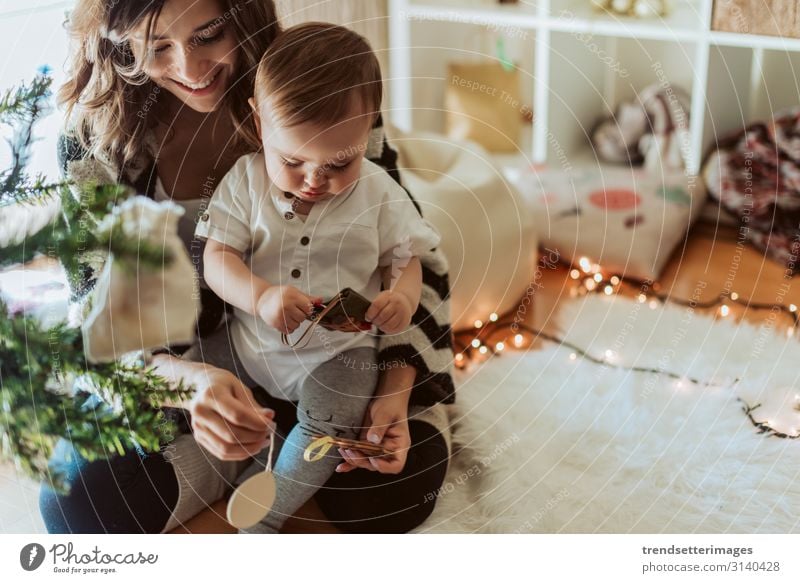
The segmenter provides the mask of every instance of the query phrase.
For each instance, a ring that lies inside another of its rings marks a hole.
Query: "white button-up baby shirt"
[[[357,182],[349,191],[313,205],[307,217],[303,218],[292,212],[292,196],[280,191],[267,176],[263,154],[250,154],[240,158],[218,186],[205,213],[198,219],[197,237],[213,239],[242,252],[244,260],[253,273],[274,285],[292,285],[310,296],[320,296],[326,301],[348,286],[372,302],[381,289],[381,267],[402,267],[409,257],[418,256],[439,245],[440,237],[436,229],[420,216],[406,192],[379,166],[365,159]],[[298,398],[298,383],[318,365],[349,349],[376,345],[375,333],[347,333],[316,328],[307,346],[296,350],[282,344],[280,333],[256,317],[236,308],[231,333],[237,353],[249,375],[275,397],[293,400]],[[309,324],[303,324],[288,339],[296,341]]]

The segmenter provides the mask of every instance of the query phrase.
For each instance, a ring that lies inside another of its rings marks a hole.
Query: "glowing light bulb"
[[[498,319],[498,314],[494,313],[491,313],[489,317],[489,320],[492,322],[496,322]]]
[[[739,297],[738,293],[734,292],[732,292],[730,297],[731,297],[732,300],[736,301]]]
[[[481,346],[481,342],[478,338],[472,340],[471,345],[476,348],[480,347]]]
[[[604,293],[609,296],[612,295],[613,291],[613,290],[612,286],[608,285],[604,287]]]
[[[474,323],[474,327],[476,328],[480,328],[483,326],[483,322],[480,320],[476,320]]]
[[[792,302],[789,306],[789,311],[793,313],[797,311],[798,307],[794,304]]]
[[[657,300],[650,300],[649,304],[649,308],[653,310],[654,310],[657,308],[658,304]]]
[[[574,269],[570,271],[570,277],[573,279],[577,280],[580,276],[580,271],[576,269]]]
[[[522,345],[523,341],[523,336],[520,334],[516,334],[514,338],[514,345],[518,347]]]
[[[577,354],[573,352],[569,356],[569,358],[571,361],[575,361],[577,358]]]
[[[645,303],[647,299],[646,295],[644,293],[640,293],[637,299],[639,303]]]
[[[612,362],[616,359],[616,354],[613,350],[608,349],[605,351],[605,355],[606,359],[610,362]]]
[[[595,281],[598,283],[600,283],[601,282],[603,278],[601,274],[600,273],[596,273],[593,277],[594,281]]]
[[[488,352],[488,348],[485,346],[481,346],[479,350],[479,351],[481,354],[485,354]]]
[[[586,288],[588,291],[592,291],[597,287],[597,283],[592,279],[587,279],[584,284]]]
[[[463,361],[464,357],[463,354],[459,353],[460,354],[456,354],[455,358],[457,362],[459,362]]]
[[[578,262],[578,263],[580,267],[583,271],[585,273],[589,273],[591,269],[591,265],[587,257],[581,257]]]
[[[722,317],[726,317],[729,315],[730,311],[729,307],[726,305],[724,305],[720,307],[720,314]]]
[[[611,277],[610,281],[612,285],[616,285],[620,283],[620,279],[617,275]]]
[[[498,342],[495,347],[497,351],[503,351],[505,347],[504,343],[502,342]]]

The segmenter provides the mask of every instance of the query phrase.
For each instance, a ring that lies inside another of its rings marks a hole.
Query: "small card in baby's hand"
[[[290,347],[300,349],[305,347],[311,339],[311,333],[318,324],[327,330],[346,332],[363,332],[370,331],[372,326],[366,319],[366,314],[371,302],[350,288],[345,288],[327,302],[320,302],[316,304],[308,318],[312,323],[295,342],[291,342],[286,334],[281,335],[282,343]]]
[[[320,302],[315,305],[309,320],[316,322],[326,329],[345,332],[369,331],[372,325],[366,320],[366,313],[370,306],[371,302],[350,288],[345,288],[330,300],[324,303]]]

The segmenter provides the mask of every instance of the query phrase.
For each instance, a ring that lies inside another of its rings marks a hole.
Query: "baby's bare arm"
[[[204,253],[204,278],[209,287],[221,298],[228,303],[251,314],[255,314],[259,299],[270,286],[269,282],[254,275],[244,262],[241,253],[235,249],[217,241],[208,239]]]
[[[382,269],[383,284],[386,289],[379,294],[371,304],[366,314],[366,319],[374,324],[386,334],[394,334],[405,330],[411,323],[413,315],[418,308],[421,293],[422,277],[421,266],[418,258],[413,257],[400,269],[392,270],[391,266]]]
[[[420,261],[418,257],[412,257],[405,266],[401,267],[396,266],[388,266],[381,269],[382,278],[384,289],[403,294],[409,301],[413,314],[417,309],[420,301],[422,282],[422,273]]]

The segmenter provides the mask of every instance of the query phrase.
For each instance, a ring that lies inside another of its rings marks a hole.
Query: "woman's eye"
[[[198,37],[196,39],[197,44],[207,45],[215,42],[223,38],[224,34],[224,28],[221,28],[215,31],[213,30],[208,30]]]
[[[160,45],[162,46],[154,47],[152,50],[153,54],[157,55],[162,53],[168,49],[170,45]]]

